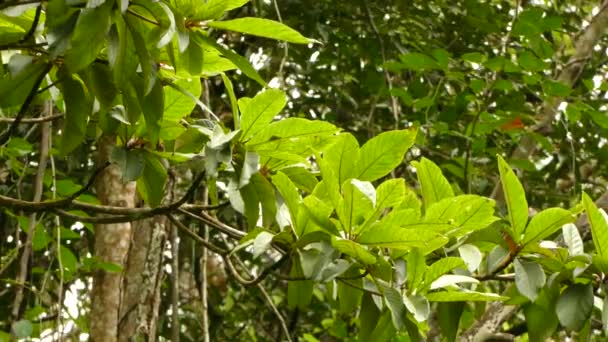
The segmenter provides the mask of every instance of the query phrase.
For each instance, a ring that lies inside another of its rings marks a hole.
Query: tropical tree
[[[292,0],[284,3],[240,0],[82,1],[13,1],[0,3],[0,129],[0,272],[3,284],[0,340],[89,338],[94,341],[159,340],[358,340],[362,341],[489,340],[501,338],[540,341],[575,336],[582,339],[605,339],[608,323],[605,275],[608,270],[608,222],[603,207],[605,120],[603,71],[608,5],[589,2],[533,4],[526,2],[388,2],[385,7],[366,1],[345,2]]]

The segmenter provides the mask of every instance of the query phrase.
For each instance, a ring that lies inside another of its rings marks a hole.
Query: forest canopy
[[[502,1],[156,0],[3,0],[0,7],[0,341],[483,341],[603,341],[608,336],[608,178],[607,50],[608,1]]]

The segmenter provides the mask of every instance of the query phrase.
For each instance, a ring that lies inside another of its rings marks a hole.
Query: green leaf
[[[523,233],[528,219],[528,206],[523,187],[509,165],[505,161],[499,154],[498,159],[498,164],[502,186],[508,210],[508,218],[512,228],[514,241],[519,242],[522,238]]]
[[[171,87],[164,87],[164,120],[175,122],[179,122],[184,117],[190,114],[196,105],[196,102],[184,93]],[[196,78],[191,79],[180,79],[175,82],[174,83],[198,98],[202,93],[200,80]]]
[[[441,169],[431,161],[423,157],[420,162],[415,161],[411,163],[416,169],[416,174],[419,181],[424,202],[427,209],[434,203],[445,198],[453,197],[454,195],[452,188],[447,180],[443,175]]]
[[[520,66],[526,70],[534,72],[543,70],[547,67],[547,63],[544,62],[537,57],[530,51],[523,51],[518,57],[518,61]]]
[[[539,264],[532,262],[522,262],[517,257],[514,261],[515,277],[515,284],[520,293],[529,299],[533,302],[535,301],[541,288],[545,285],[546,277],[543,269]]]
[[[265,177],[258,173],[257,173],[252,176],[249,184],[257,194],[259,200],[262,208],[263,226],[266,227],[270,227],[274,221],[277,210],[275,201],[276,201],[273,187],[270,183]]]
[[[373,181],[386,175],[402,162],[403,157],[406,151],[413,145],[416,135],[416,129],[410,129],[406,130],[396,130],[382,133],[366,142],[361,148],[358,160],[355,165],[355,173],[357,179],[364,181]]]
[[[413,229],[403,228],[395,225],[385,224],[378,225],[375,225],[361,234],[356,240],[359,244],[388,248],[408,249],[412,247],[428,248],[435,239],[439,239],[447,243],[447,238],[441,236],[435,232],[419,228]]]
[[[569,211],[561,208],[550,208],[545,210],[544,210],[532,217],[524,233],[524,237],[522,242],[524,245],[533,242],[537,242],[550,236],[558,230],[565,224],[575,222],[576,216]]]
[[[479,249],[475,245],[469,244],[464,244],[458,248],[459,253],[462,259],[466,265],[469,272],[475,272],[479,267],[483,258],[483,255]]]
[[[237,32],[268,38],[299,44],[308,44],[313,42],[313,41],[303,36],[298,32],[283,24],[275,21],[261,18],[246,17],[236,19],[221,21],[215,21],[207,23],[208,28],[209,27]]]
[[[261,77],[255,69],[247,59],[231,50],[224,47],[219,44],[210,38],[202,35],[198,35],[197,37],[203,44],[212,48],[216,50],[233,63],[247,76],[253,80],[257,82],[264,87],[268,85]]]
[[[359,145],[355,137],[349,133],[342,133],[336,137],[335,141],[323,154],[323,160],[325,164],[334,171],[334,175],[337,177],[336,182],[338,184],[342,184],[346,179],[355,177],[355,167],[359,154]]]
[[[427,288],[436,280],[440,277],[457,268],[465,268],[465,263],[461,258],[455,257],[444,257],[433,263],[424,273],[424,280],[425,288]]]
[[[456,197],[447,198],[435,203],[428,208],[424,220],[424,222],[430,225],[436,225],[434,230],[450,236],[461,236],[467,233],[485,228],[497,220],[493,215],[494,211],[494,201],[490,199],[474,195],[461,195]]]
[[[417,290],[424,280],[425,274],[427,267],[424,256],[418,248],[413,248],[407,256],[407,281],[408,289]]]
[[[583,241],[581,237],[577,227],[571,223],[567,223],[562,228],[562,232],[566,246],[568,247],[569,254],[572,256],[584,254],[584,248]]]
[[[79,80],[73,79],[68,77],[60,85],[65,103],[66,109],[66,118],[62,132],[63,133],[60,146],[60,153],[64,156],[72,151],[83,142],[86,135],[86,131],[88,118],[93,109],[93,101]]]
[[[241,7],[250,1],[248,0],[209,0],[209,1],[198,4],[191,9],[193,12],[192,20],[199,20],[201,21],[220,18],[224,13],[230,10]]]
[[[448,342],[455,342],[461,317],[464,309],[465,303],[455,302],[454,303],[446,302],[444,303],[439,303],[437,307],[437,312],[439,324],[441,331],[442,335],[446,338]]]
[[[120,273],[124,270],[122,266],[115,263],[109,262],[97,262],[94,264],[94,268],[97,269],[112,273]]]
[[[423,322],[423,321],[427,320],[430,314],[430,306],[428,300],[423,296],[415,294],[417,295],[404,295],[403,297],[404,303],[409,312],[413,315],[415,320],[419,322]]]
[[[272,182],[279,192],[285,202],[290,214],[292,224],[294,227],[294,231],[297,232],[299,227],[296,227],[296,220],[298,216],[299,203],[301,202],[301,197],[292,181],[283,173],[279,171],[272,178]]]
[[[312,299],[313,289],[313,282],[309,280],[305,280],[303,281],[291,281],[288,283],[287,298],[288,307],[292,310],[296,308],[301,309],[306,309]],[[290,272],[290,277],[298,278],[304,276],[299,258],[294,258]]]
[[[149,94],[144,97],[142,101],[141,106],[144,116],[146,128],[146,134],[149,138],[151,146],[156,146],[158,140],[163,117],[164,99],[164,95],[163,88],[160,81],[157,81],[153,86]]]
[[[252,249],[253,259],[257,258],[267,250],[270,248],[274,235],[266,231],[261,231],[255,238],[253,242]]]
[[[247,148],[256,150],[263,149],[270,149],[275,150],[280,145],[284,143],[288,140],[296,140],[303,137],[321,135],[331,135],[339,129],[331,123],[317,120],[309,120],[301,118],[287,118],[278,121],[272,122],[257,132],[253,134],[253,136],[246,144]],[[252,101],[243,107],[250,109]]]
[[[77,269],[78,262],[76,257],[72,252],[71,250],[66,247],[62,245],[60,248],[59,252],[61,260],[61,263],[64,269],[72,273],[76,271]]]
[[[27,67],[17,74],[9,75],[7,72],[0,81],[0,95],[0,108],[6,108],[23,105],[22,104],[34,86],[36,81],[45,70],[47,67],[45,63],[38,63],[34,62],[27,65]],[[18,56],[16,55],[11,58],[11,61]],[[33,61],[33,59],[29,59],[28,60]]]
[[[399,291],[391,287],[385,287],[383,291],[385,302],[391,313],[391,316],[394,327],[399,331],[405,330],[405,321],[406,317],[407,309],[404,303],[403,296],[399,292]]]
[[[345,230],[350,234],[356,226],[359,226],[372,211],[374,206],[375,198],[375,190],[370,182],[362,182],[355,179],[350,179],[345,182],[342,187],[343,197],[340,201],[340,203],[336,209],[337,214]]]
[[[339,312],[342,314],[353,314],[354,311],[357,310],[361,302],[363,291],[348,285],[342,282],[338,282],[337,287],[337,295],[339,303]],[[349,284],[356,286],[362,287],[362,279],[356,279],[348,281]],[[358,273],[354,273],[351,271],[347,272],[346,276],[358,275]]]
[[[429,301],[434,302],[465,302],[488,301],[504,301],[510,298],[491,293],[485,293],[466,290],[461,291],[443,291],[428,293],[426,296]]]
[[[608,223],[605,216],[600,211],[590,197],[584,192],[582,196],[582,201],[588,216],[591,227],[592,236],[595,248],[598,255],[604,257],[608,257]]]
[[[548,312],[546,308],[538,304],[530,303],[524,307],[524,315],[526,324],[528,328],[528,336],[530,342],[543,342],[548,340],[554,332],[558,325],[558,321],[553,311]]]
[[[20,338],[25,338],[30,337],[33,332],[33,327],[32,323],[28,320],[19,320],[12,325],[12,330],[15,335],[15,337]]]
[[[359,315],[360,328],[359,332],[358,341],[362,342],[365,341],[372,341],[372,336],[377,337],[372,334],[374,328],[378,322],[380,315],[380,311],[372,299],[372,295],[368,293],[364,293],[361,303],[361,307]]]
[[[558,81],[547,80],[543,82],[542,87],[545,94],[549,96],[564,97],[569,96],[572,91],[571,87]]]
[[[593,288],[591,284],[586,285],[580,284],[574,284],[567,288],[559,297],[556,304],[556,313],[561,324],[569,330],[577,331],[581,330],[590,317],[593,307]]]
[[[400,56],[401,64],[403,68],[416,71],[440,69],[442,68],[440,64],[435,60],[433,58],[421,53],[411,52]]]
[[[83,69],[94,61],[102,48],[107,34],[110,28],[111,22],[110,13],[113,3],[109,1],[103,5],[96,8],[85,8],[81,10],[73,32],[71,38],[70,46],[65,55],[65,63],[69,70],[73,73]]]
[[[361,227],[359,231],[363,231],[376,221],[385,210],[386,209],[395,207],[404,201],[406,190],[404,179],[400,178],[398,179],[391,179],[386,181],[379,186],[376,192],[376,203],[374,212],[369,216]]]
[[[163,198],[164,191],[164,187],[167,177],[167,171],[157,156],[150,153],[144,153],[145,164],[142,176],[137,181],[137,189],[145,202],[152,207],[159,206]]]
[[[368,251],[365,247],[353,241],[333,236],[331,242],[333,247],[345,254],[352,257],[366,265],[376,264],[376,256]]]
[[[123,147],[114,147],[111,154],[110,158],[111,162],[117,164],[121,171],[122,177],[123,182],[129,182],[137,180],[142,174],[144,169],[144,157],[140,150],[129,150]]]
[[[144,95],[148,95],[152,90],[155,83],[159,84],[161,82],[156,82],[157,66],[146,46],[145,41],[140,33],[137,29],[137,23],[133,17],[126,17],[126,22],[130,32],[140,64],[144,83]],[[162,104],[159,108],[163,108]]]
[[[165,31],[161,36],[156,46],[157,48],[161,48],[165,46],[171,42],[176,32],[176,24],[175,17],[173,12],[168,5],[162,2],[156,2],[157,5],[162,8],[167,19],[169,24]]]
[[[276,89],[268,89],[258,94],[249,102],[239,102],[239,108],[241,112],[241,132],[240,141],[247,141],[250,137],[255,135],[266,127],[284,107],[287,100],[284,92]]]
[[[375,328],[370,335],[374,338],[369,341],[380,342],[387,342],[392,340],[396,333],[396,330],[392,321],[392,315],[390,310],[385,310],[380,317]]]

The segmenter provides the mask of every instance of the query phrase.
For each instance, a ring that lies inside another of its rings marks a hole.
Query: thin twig
[[[56,120],[57,119],[62,118],[65,116],[62,114],[53,114],[55,115],[48,116],[44,116],[36,118],[25,118],[21,119],[20,123],[23,124],[30,124],[30,123],[34,124],[39,123]],[[12,123],[17,119],[15,118],[6,118],[2,117],[1,119],[0,117],[0,123]]]
[[[19,272],[16,279],[16,290],[11,313],[12,322],[18,321],[20,317],[21,305],[23,300],[25,279],[26,280],[29,268],[30,256],[32,249],[32,243],[36,228],[36,223],[37,213],[32,213],[29,217],[29,225],[25,244],[21,256]],[[41,124],[41,133],[38,166],[34,182],[34,188],[33,201],[37,202],[41,200],[44,187],[44,177],[49,154],[49,148],[50,124],[46,122]],[[37,82],[34,88],[35,90],[40,82]],[[35,92],[31,91],[30,95]]]

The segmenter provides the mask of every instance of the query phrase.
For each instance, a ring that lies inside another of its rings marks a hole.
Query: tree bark
[[[123,274],[110,272],[100,269],[95,271],[91,295],[90,336],[92,341],[111,342],[118,340],[119,315],[120,311],[123,285]],[[97,261],[114,263],[125,269],[127,254],[129,249],[131,236],[131,223],[117,223],[115,224],[99,224],[95,226],[95,256]],[[105,168],[98,177],[95,186],[97,197],[102,204],[130,208],[135,207],[136,182],[124,183],[120,168],[113,164]],[[97,165],[103,165],[109,160],[112,150],[115,145],[116,138],[112,136],[104,136],[98,140],[98,155]]]
[[[166,240],[167,219],[163,215],[143,220],[134,222],[132,229],[131,247],[128,254],[128,258],[123,286],[123,299],[121,304],[119,328],[119,341],[129,341],[136,337],[143,337],[147,342],[152,342],[156,340],[158,314],[160,303],[160,287],[162,280],[163,247]]]

